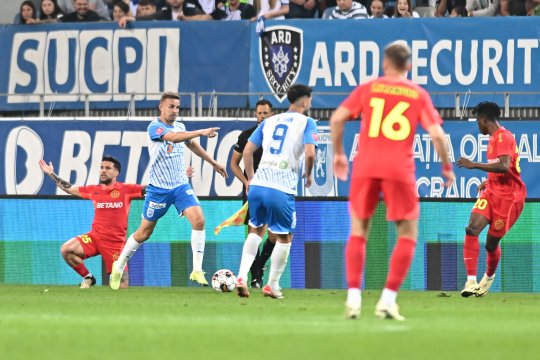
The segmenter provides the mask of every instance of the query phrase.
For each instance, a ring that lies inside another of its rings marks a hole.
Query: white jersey
[[[162,136],[169,132],[177,133],[186,131],[184,124],[177,121],[171,126],[162,122],[159,118],[149,123],[147,134],[148,147],[150,156],[150,184],[156,187],[167,189],[172,189],[188,183],[184,155],[186,144],[185,142],[175,143],[163,140]]]
[[[273,188],[288,193],[296,195],[298,179],[304,156],[304,144],[317,144],[317,126],[313,119],[296,112],[287,112],[270,117],[264,120],[258,128],[254,131],[249,140],[258,146],[262,146],[263,152],[259,166],[250,184]]]

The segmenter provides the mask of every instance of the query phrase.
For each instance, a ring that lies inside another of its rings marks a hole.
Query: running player
[[[474,107],[473,114],[477,116],[477,124],[481,134],[490,135],[487,154],[487,163],[477,163],[462,157],[457,160],[458,166],[468,169],[479,169],[488,173],[488,179],[479,188],[480,196],[473,207],[466,233],[464,243],[464,261],[467,274],[467,281],[461,293],[462,297],[477,296],[484,296],[492,285],[501,255],[499,243],[519,217],[523,209],[526,196],[526,188],[520,176],[519,156],[518,149],[513,134],[499,124],[500,110],[497,104],[490,102],[483,102]],[[486,270],[480,282],[477,284],[477,268],[479,253],[479,247],[478,236],[487,225],[489,225],[485,248],[487,252]]]

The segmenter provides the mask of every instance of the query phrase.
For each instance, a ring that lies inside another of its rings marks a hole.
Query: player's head
[[[121,170],[121,165],[119,161],[115,158],[106,154],[102,159],[100,170],[100,184],[110,185],[111,183],[116,182],[116,178],[117,178]]]
[[[301,84],[293,84],[287,92],[287,98],[291,105],[297,108],[302,108],[303,112],[307,112],[311,106],[311,97],[312,89],[308,86]]]
[[[163,122],[167,122],[171,124],[175,121],[179,113],[180,109],[180,95],[176,92],[168,91],[163,93],[161,97],[159,106],[160,114],[160,118]]]
[[[479,129],[481,133],[485,135],[489,134],[489,129],[490,124],[497,124],[501,114],[501,111],[499,107],[496,103],[486,101],[478,104],[472,111],[472,115],[476,116]]]
[[[410,69],[411,63],[410,61],[411,57],[411,51],[408,45],[403,41],[395,41],[386,46],[384,51],[384,55],[383,66],[385,73],[392,69],[402,73],[406,72]]]
[[[255,106],[255,114],[257,119],[257,123],[260,123],[267,118],[273,115],[274,114],[273,109],[272,103],[266,99],[262,99],[258,101],[257,102]]]

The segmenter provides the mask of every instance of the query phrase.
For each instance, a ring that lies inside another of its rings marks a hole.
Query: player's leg
[[[197,283],[201,286],[208,286],[208,282],[205,278],[202,266],[204,257],[205,243],[205,220],[202,208],[198,205],[194,206],[191,206],[183,210],[182,213],[190,223],[192,228],[191,235],[192,261],[193,267],[189,279]]]
[[[466,236],[465,234],[463,253],[464,263],[467,275],[467,280],[462,291],[459,293],[464,297],[468,297],[475,294],[478,288],[477,277],[478,258],[480,249],[479,245],[478,236],[485,227],[489,224],[490,210],[491,206],[488,202],[488,199],[480,197],[477,201],[474,206],[467,226],[465,230]]]
[[[256,282],[262,287],[264,275],[264,269],[267,262],[270,258],[276,243],[276,235],[269,231],[267,231],[268,236],[264,244],[259,257],[255,261],[258,267],[259,277]]]
[[[363,273],[365,264],[366,248],[370,225],[370,219],[377,205],[381,188],[381,181],[377,179],[371,179],[362,178],[351,181],[350,198],[351,226],[351,233],[348,239],[345,249],[345,258],[347,289],[347,297],[345,305],[345,315],[347,319],[355,319],[360,316],[361,306],[361,292]]]
[[[488,232],[485,248],[487,252],[486,265],[486,271],[478,285],[474,295],[478,297],[484,296],[489,290],[494,281],[496,270],[498,266],[500,260],[501,254],[499,243],[502,238],[494,236]]]
[[[268,297],[279,299],[284,298],[279,282],[282,275],[286,267],[292,243],[292,232],[287,234],[274,234],[276,238],[276,243],[271,256],[271,263],[267,285],[263,287],[263,294]],[[269,231],[273,231],[271,227]]]
[[[380,299],[376,306],[375,314],[378,318],[385,319],[391,319],[401,321],[406,319],[399,314],[399,309],[396,301],[399,289],[406,277],[413,259],[418,233],[419,204],[414,183],[404,183],[397,181],[391,181],[383,180],[382,187],[384,195],[384,199],[387,206],[387,220],[396,222],[397,234],[397,240],[391,256],[386,283],[381,295]]]
[[[254,288],[261,288],[261,284],[260,280],[261,276],[261,272],[259,264],[260,257],[261,255],[259,247],[257,247],[255,257],[249,270],[249,271],[251,275],[251,287]],[[255,233],[256,233],[256,229],[248,225],[248,234]],[[264,234],[264,232],[261,237],[261,239]],[[244,245],[245,247],[245,242]]]
[[[68,265],[74,269],[83,279],[79,288],[85,289],[95,285],[96,281],[95,277],[89,272],[84,263],[84,259],[90,257],[97,255],[96,249],[90,237],[86,234],[71,239],[65,242],[61,247],[61,254]]]
[[[116,290],[120,288],[126,266],[129,260],[136,252],[142,243],[150,238],[150,237],[158,221],[153,221],[142,218],[138,229],[134,233],[130,235],[116,261],[114,261],[111,267],[111,274],[109,280],[109,285],[111,289]]]
[[[265,229],[266,219],[266,209],[263,202],[266,192],[266,188],[255,186],[250,188],[248,197],[249,199],[249,214],[250,216],[249,223],[251,231],[248,234],[244,243],[242,253],[241,260],[236,283],[237,294],[241,297],[249,297],[249,291],[247,285],[247,278],[249,269],[253,266]]]

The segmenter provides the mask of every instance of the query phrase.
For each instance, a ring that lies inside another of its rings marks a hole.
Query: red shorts
[[[408,220],[416,220],[419,216],[419,203],[415,185],[416,184],[384,179],[364,178],[356,178],[351,180],[350,196],[350,205],[356,218],[367,219],[373,215],[382,191],[385,204],[387,207],[387,220],[391,221]]]
[[[477,200],[473,207],[472,213],[476,213],[481,215],[491,222],[488,232],[491,235],[498,238],[502,238],[510,229],[519,217],[524,207],[524,199],[515,200],[513,199],[504,199],[491,192],[484,191]]]
[[[84,259],[96,256],[100,254],[105,264],[107,274],[111,273],[113,262],[117,260],[126,242],[104,240],[103,237],[92,231],[87,234],[80,235],[76,237],[83,248],[84,254],[83,260]]]

